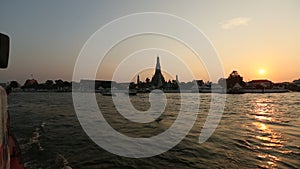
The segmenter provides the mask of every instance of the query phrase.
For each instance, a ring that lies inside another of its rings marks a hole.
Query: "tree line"
[[[8,86],[9,87],[13,89],[19,88],[23,90],[30,90],[28,89],[37,90],[66,90],[71,88],[72,87],[72,83],[67,81],[64,81],[60,79],[56,80],[47,80],[43,83],[38,83],[38,81],[34,79],[27,79],[23,85],[22,85],[17,81],[11,81]]]

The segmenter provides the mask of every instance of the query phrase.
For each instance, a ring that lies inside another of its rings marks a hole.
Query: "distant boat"
[[[113,90],[109,89],[111,88],[102,90],[101,94],[104,96],[115,96],[115,93],[111,91]]]
[[[227,94],[243,94],[246,92],[242,89],[238,89],[234,88],[236,89],[231,89],[227,90]]]
[[[201,88],[200,90],[199,88],[199,93],[212,93],[212,90],[209,88]]]
[[[280,88],[266,89],[262,88],[264,89],[243,89],[244,93],[285,93],[290,91],[288,89]]]
[[[133,96],[137,95],[137,90],[133,89],[131,89],[127,92],[125,93],[129,95],[131,96]]]
[[[41,90],[37,90],[37,92],[49,92],[49,90],[43,89],[39,89]]]
[[[109,92],[100,93],[104,96],[115,96],[115,94],[110,92]]]

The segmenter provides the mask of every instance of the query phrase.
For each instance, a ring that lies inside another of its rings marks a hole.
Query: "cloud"
[[[250,21],[251,21],[251,18],[247,17],[238,17],[236,18],[235,18],[225,21],[221,23],[221,27],[224,29],[232,29],[239,26],[247,26]]]

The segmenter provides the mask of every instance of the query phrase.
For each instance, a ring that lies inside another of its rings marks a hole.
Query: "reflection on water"
[[[276,164],[279,159],[278,157],[274,156],[267,154],[269,155],[265,154],[258,154],[258,155],[257,157],[262,159],[263,160],[267,160],[266,163],[268,164],[264,165],[265,164],[260,165],[260,167],[265,168],[277,168],[278,165]]]
[[[284,145],[284,141],[282,135],[282,133],[278,132],[277,132],[273,129],[272,129],[270,125],[266,124],[268,122],[275,122],[276,120],[274,117],[275,113],[274,115],[275,110],[274,101],[270,99],[258,98],[253,104],[254,109],[253,110],[254,118],[257,120],[254,122],[252,122],[253,125],[257,130],[254,137],[259,140],[261,140],[260,146],[256,146],[256,147],[259,152],[257,155],[258,159],[260,159],[260,163],[262,164],[258,165],[263,168],[276,168],[278,167],[277,162],[281,160],[280,158],[275,155],[273,155],[267,151],[264,151],[264,153],[260,152],[260,150],[271,150],[276,148],[277,147],[282,148]]]
[[[210,94],[200,94],[201,102],[196,122],[189,134],[183,141],[169,151],[155,157],[140,159],[124,158],[110,153],[97,146],[83,131],[76,117],[73,106],[71,93],[12,93],[9,97],[9,106],[14,132],[20,144],[25,164],[27,169],[46,168],[62,168],[67,165],[73,168],[87,168],[91,169],[108,168],[231,168],[300,168],[300,103],[299,93],[267,94],[257,94],[227,95],[227,101],[221,122],[212,136],[203,144],[198,144],[198,139],[210,107]],[[170,103],[161,117],[162,121],[144,124],[131,123],[115,111],[111,98],[97,95],[99,106],[105,110],[103,114],[115,129],[129,136],[136,137],[150,137],[158,134],[169,128],[177,118],[180,105],[179,95],[167,93],[168,103]],[[143,110],[149,108],[149,98],[147,94],[141,94],[131,98],[131,101],[137,109]],[[36,142],[32,142],[34,137]]]

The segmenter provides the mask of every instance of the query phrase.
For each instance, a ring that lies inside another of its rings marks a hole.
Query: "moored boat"
[[[133,96],[137,95],[137,90],[133,89],[130,89],[127,94],[131,96]]]
[[[290,91],[287,89],[281,88],[283,89],[243,89],[244,93],[285,93]]]
[[[115,96],[115,93],[113,92],[112,91],[110,88],[109,89],[105,89],[100,93],[104,96]]]

